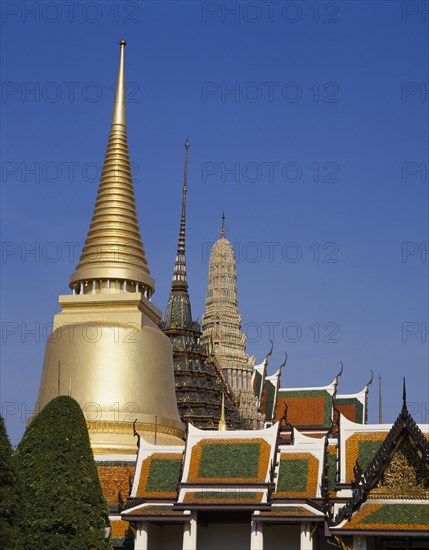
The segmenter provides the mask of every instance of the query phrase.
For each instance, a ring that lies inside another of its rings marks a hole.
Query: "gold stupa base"
[[[134,434],[134,427],[139,436],[143,439],[152,444],[159,445],[183,445],[184,431],[176,427],[143,422],[138,422],[134,425],[129,422],[87,422],[91,445],[94,454],[136,454],[138,449],[138,438]]]

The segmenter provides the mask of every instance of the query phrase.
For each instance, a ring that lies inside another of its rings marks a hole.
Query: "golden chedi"
[[[58,394],[70,393],[80,404],[86,417],[92,446],[95,453],[134,453],[136,449],[133,424],[140,435],[152,443],[167,444],[180,444],[184,433],[176,405],[171,342],[158,327],[162,314],[150,301],[154,288],[154,281],[150,276],[138,225],[126,133],[124,57],[125,41],[121,41],[119,69],[110,134],[93,217],[80,260],[70,282],[73,295],[60,296],[59,301],[62,311],[54,317],[54,329],[48,340],[36,411],[42,408]]]

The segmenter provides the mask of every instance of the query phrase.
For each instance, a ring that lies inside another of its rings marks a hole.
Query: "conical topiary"
[[[84,416],[77,402],[69,396],[59,396],[51,401],[32,421],[16,451],[15,456],[18,472],[22,480],[24,493],[21,548],[50,550],[68,548],[75,550],[103,549],[112,547],[105,540],[105,529],[108,525],[108,510],[102,491],[91,449]]]

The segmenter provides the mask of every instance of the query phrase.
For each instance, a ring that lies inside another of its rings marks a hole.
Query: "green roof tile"
[[[145,488],[146,492],[172,492],[176,491],[180,476],[181,466],[181,459],[163,459],[157,458],[151,461],[148,479]]]
[[[358,442],[358,454],[359,464],[364,471],[369,465],[373,459],[382,443],[382,441],[378,440],[362,440]]]
[[[277,490],[279,492],[305,492],[307,489],[308,465],[308,460],[304,459],[296,460],[288,460],[283,459],[280,462]]]
[[[274,416],[275,412],[274,408],[275,388],[274,384],[270,381],[267,380],[265,383],[266,392],[265,409],[266,419],[271,420]]]
[[[369,514],[360,521],[361,524],[407,524],[414,525],[429,524],[429,507],[425,504],[413,504],[399,503],[397,504],[386,504]]]
[[[244,443],[227,443],[217,444],[207,443],[203,445],[198,474],[199,478],[256,478],[258,474],[260,451],[260,443]]]
[[[337,466],[336,459],[336,455],[332,454],[328,454],[327,456],[328,470],[328,487],[330,492],[334,491],[336,482],[336,470]]]

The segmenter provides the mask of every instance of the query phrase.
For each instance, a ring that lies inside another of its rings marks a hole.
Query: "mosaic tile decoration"
[[[143,461],[142,465],[137,493],[137,497],[175,498],[177,494],[177,486],[180,480],[181,465],[182,457],[182,453],[155,453]]]

